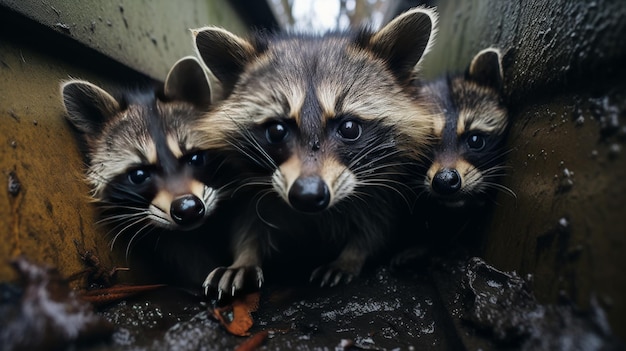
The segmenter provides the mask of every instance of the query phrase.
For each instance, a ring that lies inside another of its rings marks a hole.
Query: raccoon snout
[[[306,177],[299,177],[294,183],[289,191],[288,198],[291,205],[297,210],[304,212],[318,212],[327,208],[330,202],[330,191],[325,181],[320,176],[310,176]]]
[[[176,223],[183,226],[188,226],[196,224],[204,218],[205,208],[203,201],[194,195],[185,195],[185,196],[178,198],[172,202],[170,210],[171,216]]]
[[[461,186],[461,177],[456,169],[450,169],[444,168],[436,173],[432,181],[432,187],[435,192],[444,195],[450,195],[460,190]]]

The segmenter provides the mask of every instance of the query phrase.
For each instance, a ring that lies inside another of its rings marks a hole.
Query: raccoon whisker
[[[485,174],[483,172],[483,178],[486,179],[498,179],[506,175],[506,173],[502,173],[494,172],[493,173]]]
[[[249,186],[251,187],[256,186],[267,187],[271,187],[271,181],[264,178],[261,178],[253,177],[246,180],[241,181],[239,186],[238,186],[233,190],[232,195],[236,194],[239,191],[245,187]]]
[[[378,178],[368,178],[362,179],[358,181],[358,185],[363,185],[367,186],[376,185],[381,183],[390,184],[394,184],[411,191],[411,187],[405,183],[402,182],[398,180],[382,177]],[[385,175],[385,173],[379,173],[379,175]]]
[[[371,202],[368,201],[368,199],[374,199],[379,203],[383,202],[382,203],[383,206],[387,206],[388,202],[384,199],[379,198],[374,194],[367,192],[355,190],[353,195],[352,198],[357,199],[361,201],[366,205],[371,206]]]
[[[353,158],[347,168],[352,168],[357,169],[364,166],[355,167],[355,165],[362,161],[366,157],[371,154],[375,152],[382,151],[386,149],[393,148],[393,143],[382,143],[384,144],[379,144],[367,149],[365,149],[360,152]],[[384,155],[379,156],[371,161],[367,162],[367,164],[370,164],[392,156],[397,154],[401,151],[397,150],[392,151],[394,152],[385,153]]]
[[[148,221],[148,219],[147,218],[142,216],[138,219],[133,221],[127,221],[131,223],[129,223],[117,233],[111,241],[110,248],[112,251],[114,246],[114,245],[120,235],[130,228],[144,221]],[[120,226],[122,225],[118,225],[116,228]]]
[[[128,261],[131,250],[132,251],[133,242],[140,234],[141,236],[139,240],[147,235],[150,231],[143,233],[141,232],[145,229],[148,228],[153,225],[151,224],[149,220],[148,223],[147,223],[137,230],[137,232],[132,236],[127,245],[125,255],[126,261]]]
[[[517,199],[516,193],[510,188],[501,184],[492,182],[485,182],[483,183],[486,188],[491,188],[496,189],[511,196],[516,199]]]
[[[385,155],[381,156],[374,159],[368,160],[368,162],[351,169],[356,174],[360,174],[365,175],[383,169],[396,169],[401,168],[406,169],[406,165],[407,167],[411,163],[397,160],[393,160],[392,162],[382,162],[386,158],[390,158],[394,155],[392,153]],[[407,174],[403,171],[397,170],[397,175],[404,175]]]
[[[109,223],[114,223],[120,221],[125,221],[134,218],[146,215],[148,211],[141,211],[143,212],[132,213],[128,213],[115,215],[107,216],[95,222],[95,224],[100,225],[106,224]]]
[[[102,183],[107,185],[110,189],[114,190],[120,194],[127,195],[131,199],[137,202],[148,202],[144,197],[137,193],[129,190],[122,186],[110,180],[105,178],[98,173],[92,171],[88,174],[90,174],[89,178],[95,179]],[[92,196],[96,197],[95,190],[97,189],[92,189]]]
[[[406,183],[394,178],[398,173],[383,172],[381,173],[377,173],[375,177],[363,177],[358,181],[359,185],[375,185],[380,182],[388,184],[392,184],[398,186],[397,189],[404,189],[410,193],[414,193],[411,186]]]
[[[516,150],[516,148],[511,148],[504,150],[500,150],[500,152],[498,152],[498,156],[505,156],[512,152]]]
[[[104,203],[104,204],[101,202],[98,207],[99,209],[104,210],[114,209],[117,210],[121,209],[128,210],[136,212],[145,211],[145,208],[134,206],[116,205],[113,203]]]
[[[131,201],[137,203],[148,203],[149,201],[144,197],[139,194],[138,194],[133,191],[131,191],[115,184],[110,184],[110,189],[114,190],[115,192],[114,198],[120,199],[123,198],[124,200]]]
[[[407,173],[397,170],[393,170],[398,167],[402,167],[404,165],[401,163],[390,163],[388,164],[376,165],[370,168],[362,169],[352,169],[353,173],[358,176],[367,176],[371,174],[377,175],[388,175],[403,176]],[[388,171],[384,172],[375,172],[379,170],[384,170],[389,169]]]
[[[146,213],[124,214],[119,216],[119,218],[116,218],[107,222],[102,222],[102,224],[107,224],[119,222],[119,223],[112,228],[105,234],[105,238],[108,237],[119,228],[127,224],[128,222],[133,221],[137,219],[142,219],[146,216],[147,212]]]
[[[269,154],[265,150],[257,141],[251,133],[245,126],[238,122],[233,120],[237,126],[240,134],[248,143],[248,144],[252,146],[253,150],[257,151],[263,158],[263,162],[268,169],[273,169],[277,168],[277,165]],[[248,152],[244,152],[245,155],[251,158],[255,163],[260,161],[253,157]],[[245,149],[246,144],[240,143],[240,146]]]
[[[415,194],[410,187],[405,184],[401,182],[382,178],[377,179],[371,179],[359,181],[359,185],[372,186],[376,186],[384,188],[391,190],[399,195],[408,206],[410,206],[410,202],[406,195],[396,186],[400,186],[406,188],[410,193]]]
[[[229,141],[228,142],[229,144],[238,151],[259,166],[260,166],[267,169],[272,169],[272,164],[269,162],[264,158],[258,159],[253,153],[248,151],[243,143],[237,143]],[[253,149],[259,151],[257,150],[259,149],[255,148]]]
[[[491,170],[507,170],[512,168],[512,167],[504,165],[495,165],[497,166],[493,166],[486,170],[485,171],[485,172]]]
[[[416,195],[416,199],[418,199],[422,197],[425,193],[425,195],[427,198],[431,196],[431,194],[428,190],[428,187],[424,186],[422,188],[421,186],[421,191],[419,191]]]
[[[259,195],[255,205],[255,211],[257,215],[257,216],[262,222],[271,227],[275,229],[279,229],[279,227],[271,223],[265,219],[263,217],[260,211],[260,204],[264,197],[265,197],[273,193],[273,191],[269,189],[264,191]]]
[[[493,167],[482,171],[483,175],[483,178],[488,179],[492,179],[502,177],[506,175],[506,171],[505,167],[499,166],[495,166]]]
[[[390,143],[381,143],[371,147],[362,149],[351,159],[349,164],[348,165],[349,169],[350,168],[354,167],[357,163],[361,161],[368,155],[376,151],[380,151],[385,149],[386,148],[391,148],[391,147]]]

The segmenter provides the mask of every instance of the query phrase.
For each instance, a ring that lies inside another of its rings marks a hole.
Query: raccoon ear
[[[375,55],[385,60],[390,68],[402,82],[408,81],[411,77],[416,67],[422,58],[430,49],[433,44],[436,31],[437,21],[437,15],[434,10],[426,8],[418,7],[405,12],[394,19],[374,34],[369,42],[369,48]]]
[[[501,89],[504,77],[500,50],[496,48],[486,48],[477,53],[472,60],[467,70],[466,74],[467,78],[485,86],[491,87],[497,90]]]
[[[183,101],[191,103],[200,108],[207,109],[211,104],[211,90],[209,81],[203,68],[198,60],[192,56],[188,56],[182,58],[175,63],[170,70],[165,80],[164,89],[165,96],[170,99]]]
[[[102,125],[109,119],[121,111],[121,107],[117,100],[104,90],[97,86],[89,82],[80,80],[71,80],[61,84],[61,92],[63,99],[63,104],[66,111],[68,120],[79,130],[88,136],[92,136],[101,131]]]
[[[255,57],[256,51],[252,44],[245,40],[221,28],[215,27],[204,27],[192,31],[196,48],[199,55],[206,65],[220,82],[222,84],[225,96],[229,95],[237,82],[246,65]]]

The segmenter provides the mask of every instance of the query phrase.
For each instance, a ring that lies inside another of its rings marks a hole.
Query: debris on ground
[[[2,294],[0,301],[0,332],[0,344],[4,350],[45,350],[62,349],[95,341],[105,340],[111,336],[114,330],[113,325],[100,315],[95,313],[92,305],[80,298],[76,292],[72,290],[56,268],[39,265],[22,256],[10,261],[19,276],[19,284],[3,283],[0,287]]]

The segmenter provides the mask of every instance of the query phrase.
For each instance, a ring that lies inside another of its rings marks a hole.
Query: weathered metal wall
[[[52,30],[63,34],[139,72],[156,79],[162,79],[167,73],[172,63],[182,56],[195,54],[191,44],[190,29],[210,24],[223,26],[236,33],[245,33],[247,28],[227,0],[201,1],[128,0],[112,1],[99,1],[95,0],[79,1],[49,0],[44,1],[0,0],[1,5],[37,22]]]
[[[89,249],[95,249],[105,265],[124,265],[124,258],[110,252],[105,230],[95,225],[95,213],[88,197],[89,189],[82,179],[82,158],[62,110],[59,82],[70,77],[85,79],[106,86],[131,86],[137,82],[164,79],[171,65],[182,56],[194,53],[191,35],[188,29],[210,24],[220,25],[236,32],[243,32],[247,26],[225,0],[207,1],[53,1],[0,1],[0,174],[4,184],[0,193],[0,281],[14,278],[7,261],[22,253],[34,260],[54,265],[67,275],[83,269],[74,244],[74,239]],[[15,178],[22,186],[15,188]]]
[[[613,328],[622,337],[626,337],[626,279],[623,275],[626,259],[626,157],[624,148],[626,139],[626,77],[624,66],[626,58],[626,6],[622,0],[587,1],[504,1],[498,0],[448,1],[442,0],[435,3],[441,16],[438,38],[434,49],[425,60],[422,72],[430,78],[449,70],[463,70],[476,52],[488,46],[500,47],[504,51],[505,91],[513,121],[509,145],[512,150],[509,158],[510,172],[504,183],[518,194],[516,199],[501,193],[498,198],[493,221],[488,231],[484,254],[487,261],[499,268],[533,275],[535,292],[542,301],[553,302],[563,298],[570,299],[582,308],[588,307],[591,299],[596,299],[607,312]]]

